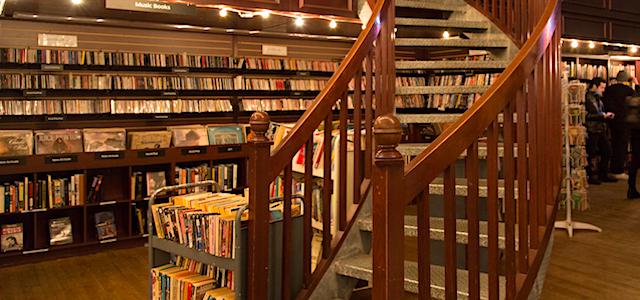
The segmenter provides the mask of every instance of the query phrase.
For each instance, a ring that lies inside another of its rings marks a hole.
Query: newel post
[[[390,113],[377,118],[374,124],[374,135],[377,146],[373,171],[373,258],[373,300],[387,300],[402,297],[404,290],[404,211],[405,207],[402,186],[404,174],[404,162],[402,156],[396,149],[401,140],[402,132],[399,120]]]
[[[270,124],[270,116],[264,112],[255,112],[250,119],[251,132],[253,136],[249,142],[248,177],[249,196],[248,251],[247,290],[247,299],[254,300],[263,299],[268,292],[269,233],[269,196],[268,191],[270,182],[266,176],[269,164],[271,142],[265,136]]]

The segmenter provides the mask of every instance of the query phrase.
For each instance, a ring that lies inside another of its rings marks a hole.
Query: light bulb
[[[271,12],[268,10],[264,10],[259,13],[264,19],[270,18],[269,17]]]
[[[219,15],[222,17],[226,17],[228,14],[228,10],[226,8],[222,8],[221,10],[220,8]]]
[[[574,40],[571,42],[571,48],[577,48],[579,46],[578,41]]]
[[[591,49],[594,49],[595,47],[595,43],[593,42],[589,42],[588,46],[590,50]]]
[[[295,25],[299,27],[303,26],[304,24],[304,19],[301,17],[297,17],[295,21]]]
[[[450,37],[450,33],[448,31],[444,31],[442,36],[443,36],[444,39],[449,39]]]
[[[633,46],[635,47],[631,47],[630,49],[631,53],[637,53],[638,51],[637,47]]]
[[[77,5],[78,5],[82,3],[82,0],[71,0],[72,4]]]
[[[337,28],[337,22],[335,20],[331,20],[329,24],[329,26],[332,30],[333,29]]]
[[[363,23],[361,27],[362,30],[366,29],[366,24]]]

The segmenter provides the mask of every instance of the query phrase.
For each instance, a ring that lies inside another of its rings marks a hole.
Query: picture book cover
[[[207,131],[205,126],[195,125],[188,126],[177,126],[168,128],[172,134],[173,145],[177,147],[204,146],[208,145],[208,140]]]
[[[49,130],[35,131],[35,142],[36,154],[62,154],[83,152],[83,140],[82,131],[79,129],[64,129],[60,130]]]
[[[61,245],[73,243],[72,226],[71,221],[69,217],[64,217],[62,218],[52,219],[49,221],[50,241],[50,245]]]
[[[115,217],[113,211],[106,211],[102,212],[99,212],[94,215],[98,239],[101,240],[112,238],[114,238],[117,236],[117,232],[115,222]]]
[[[28,130],[0,130],[0,157],[7,156],[25,156],[33,154],[33,135],[32,131]]]
[[[209,144],[212,145],[239,144],[245,142],[245,134],[243,126],[235,125],[230,125],[226,126],[208,126],[208,130]]]
[[[151,196],[152,193],[156,190],[166,186],[166,180],[165,171],[158,171],[156,172],[148,172],[147,171],[146,176],[147,196]]]
[[[130,149],[136,150],[145,149],[153,149],[166,148],[170,147],[171,139],[171,132],[167,131],[142,131],[138,132],[128,132],[129,138]]]
[[[18,223],[16,224],[5,224],[0,227],[0,248],[1,252],[18,251],[23,249],[23,223]]]
[[[102,128],[98,129],[83,129],[84,139],[84,152],[89,152],[121,151],[126,150],[126,130],[123,128]]]

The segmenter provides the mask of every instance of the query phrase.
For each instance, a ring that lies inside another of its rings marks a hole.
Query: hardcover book
[[[73,243],[72,226],[71,221],[69,217],[64,217],[62,218],[52,219],[49,221],[50,241],[50,245],[61,245]]]
[[[211,145],[240,144],[245,142],[245,134],[243,126],[236,125],[224,126],[218,126],[212,125],[208,127],[208,134],[210,146]]]
[[[78,129],[65,129],[61,130],[49,130],[35,131],[35,142],[36,154],[62,154],[83,152],[83,142],[82,131]]]
[[[173,145],[177,147],[202,146],[208,145],[208,140],[207,131],[205,126],[195,125],[191,125],[187,126],[177,126],[167,128],[172,132]]]
[[[31,155],[33,152],[33,135],[32,131],[28,130],[0,130],[0,157],[5,156],[22,156]]]
[[[15,251],[19,251],[23,249],[23,225],[21,222],[16,224],[5,224],[0,227],[0,238],[1,240],[0,245],[0,249],[2,252]]]
[[[171,138],[171,133],[168,131],[143,131],[139,132],[128,132],[129,139],[130,149],[136,150],[143,149],[152,149],[167,148],[170,146]]]
[[[102,128],[98,129],[83,129],[84,139],[84,151],[87,152],[120,151],[126,150],[126,130],[122,128]]]
[[[165,172],[163,171],[158,171],[156,172],[148,172],[147,171],[146,176],[147,196],[151,196],[152,193],[156,190],[166,186],[166,179]]]
[[[112,238],[115,238],[117,235],[114,213],[111,211],[107,211],[103,212],[99,212],[94,215],[98,239],[101,240]]]

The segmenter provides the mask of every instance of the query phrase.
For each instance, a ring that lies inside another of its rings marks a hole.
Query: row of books
[[[289,99],[285,98],[283,99],[242,99],[241,106],[241,110],[246,111],[286,111],[305,110],[309,108],[312,102],[307,99]]]
[[[432,94],[428,95],[399,95],[395,97],[395,104],[396,108],[432,108],[441,110],[450,109],[467,109],[470,107],[480,98],[481,94]]]
[[[231,271],[226,270],[178,256],[174,262],[151,269],[151,300],[158,300],[235,300],[235,295],[233,289],[233,275]]]
[[[98,51],[84,50],[37,49],[0,48],[0,63],[13,63],[24,64],[28,63],[49,64],[84,65],[117,66],[168,67],[212,68],[237,69],[282,70],[311,71],[318,71],[333,72],[337,70],[339,62],[324,60],[310,60],[291,58],[268,58],[250,57],[234,58],[226,56],[194,55],[185,53],[175,54]]]
[[[207,180],[215,181],[218,185],[221,191],[230,191],[239,188],[238,181],[238,176],[239,168],[237,164],[220,164],[209,167],[209,164],[202,164],[194,167],[176,167],[175,172],[175,184],[180,184],[195,183]],[[202,192],[206,190],[206,188],[200,187],[182,190],[181,193],[187,193]]]
[[[429,86],[488,86],[492,84],[497,79],[500,74],[498,73],[487,73],[485,74],[461,75],[435,75],[429,76],[427,84]]]
[[[128,149],[132,150],[167,148],[171,146],[179,147],[200,146],[244,143],[246,139],[246,126],[230,125],[226,126],[216,125],[207,126],[203,125],[168,126],[166,130],[142,131],[128,131],[123,128],[73,129],[45,130],[0,130],[0,156],[25,156],[33,154],[35,149],[35,154],[59,154],[87,152],[122,151]]]
[[[196,113],[219,112],[229,112],[233,111],[233,106],[229,100],[214,99],[205,99],[201,100],[189,99],[155,100],[123,100],[93,99],[91,100],[0,100],[0,115],[46,115],[69,114],[146,114],[169,113]]]
[[[32,180],[28,177],[24,177],[21,181],[7,182],[0,186],[0,194],[3,201],[0,201],[0,213],[9,213],[27,211],[35,209],[45,209],[81,205],[87,202],[95,201],[100,188],[96,181],[97,176],[91,186],[87,187],[86,183],[86,178],[84,174],[76,174],[68,177],[55,178],[48,174],[45,179]],[[89,198],[87,198],[87,188],[89,189]]]
[[[598,78],[607,79],[607,67],[603,65],[579,64],[575,62],[563,62],[562,65],[564,70],[570,78],[585,79],[589,80],[594,78]],[[617,72],[613,73],[611,72],[608,74],[613,74],[614,77]]]
[[[325,86],[328,80],[318,79],[274,79],[252,78],[248,78],[239,76],[239,77],[234,78],[234,85],[236,89],[243,90],[256,90],[279,91],[317,91],[322,90]]]
[[[228,77],[178,76],[137,76],[115,75],[99,75],[93,74],[89,75],[71,74],[60,75],[48,74],[19,74],[7,73],[0,75],[0,88],[7,89],[80,89],[103,90],[234,90],[234,86],[233,79]]]
[[[614,77],[617,76],[618,72],[623,71],[627,72],[630,76],[635,77],[636,77],[636,66],[634,65],[610,65],[608,69],[609,71],[610,77]]]

